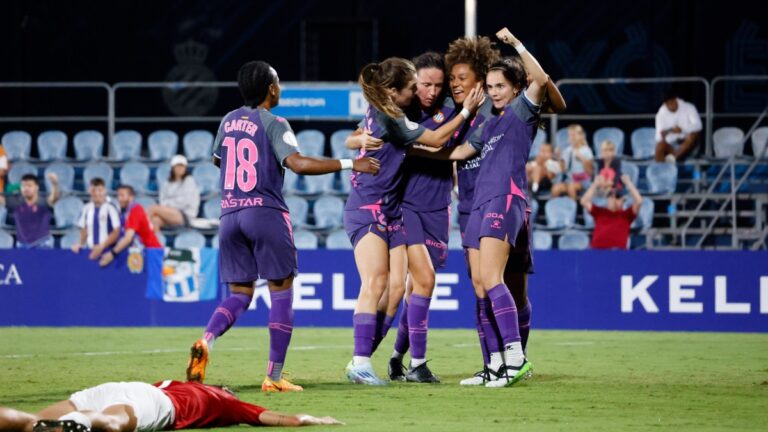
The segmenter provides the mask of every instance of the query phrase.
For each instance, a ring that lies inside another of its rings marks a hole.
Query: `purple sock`
[[[482,323],[485,344],[489,357],[489,362],[485,364],[490,363],[490,354],[500,352],[503,350],[498,327],[494,318],[492,306],[491,302],[489,298],[480,299],[480,305],[481,309],[480,313],[481,325]]]
[[[371,357],[373,350],[373,344],[376,332],[376,315],[369,313],[359,313],[353,315],[354,350],[354,356],[365,357]]]
[[[292,307],[293,291],[291,287],[289,289],[281,291],[270,291],[271,307],[269,314],[270,351],[269,358],[270,363],[284,363],[288,347],[292,336],[294,312]]]
[[[484,365],[490,363],[490,356],[487,348],[483,326],[482,320],[485,319],[485,309],[487,300],[484,298],[476,297],[476,326],[483,358]]]
[[[408,302],[404,302],[400,317],[398,328],[396,342],[395,340],[394,350],[401,354],[405,354],[409,349],[410,345],[409,338],[408,315]]]
[[[527,345],[530,329],[531,317],[532,311],[532,307],[529,299],[528,302],[524,308],[519,309],[518,314],[519,332],[520,330],[522,348],[525,350]]]
[[[408,310],[408,324],[409,328],[408,332],[411,349],[411,359],[424,359],[426,354],[427,344],[428,320],[428,312],[431,298],[427,297],[423,297],[416,294],[411,294],[410,302]]]
[[[386,313],[378,310],[376,317],[376,335],[374,340],[373,349],[374,353],[381,342],[386,336],[388,332],[391,327],[394,317],[386,315]]]
[[[206,341],[210,343],[214,340],[222,335],[235,323],[238,318],[248,307],[251,301],[251,297],[246,294],[235,293],[220,303],[220,304],[215,310],[210,319],[204,332],[203,337]]]
[[[521,339],[518,324],[518,316],[513,297],[506,286],[502,282],[487,292],[492,304],[493,314],[496,320],[502,340],[505,346],[511,343],[520,341]]]

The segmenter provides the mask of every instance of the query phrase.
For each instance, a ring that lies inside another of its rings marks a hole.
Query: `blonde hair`
[[[394,88],[401,91],[415,76],[416,70],[412,62],[402,58],[395,57],[391,57],[379,63],[370,63],[363,67],[358,80],[362,88],[363,94],[367,102],[378,110],[390,117],[397,118],[404,115],[402,109],[395,104],[390,97],[388,90]]]
[[[615,151],[616,150],[616,146],[611,140],[605,139],[601,144],[601,150],[604,148],[609,148]]]
[[[568,126],[568,131],[577,133],[581,138],[579,144],[588,145],[586,138],[585,132],[583,128],[580,124],[572,124]],[[571,142],[572,146],[578,144],[576,143]]]

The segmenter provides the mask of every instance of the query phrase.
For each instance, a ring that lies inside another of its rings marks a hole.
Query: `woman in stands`
[[[353,318],[355,346],[353,360],[346,366],[347,377],[352,382],[370,385],[386,384],[373,371],[370,360],[376,335],[376,315],[377,307],[388,284],[389,272],[389,250],[406,245],[407,241],[403,232],[401,212],[403,164],[408,146],[417,143],[430,147],[442,147],[460,125],[483,100],[484,94],[480,86],[470,90],[460,114],[433,131],[409,120],[402,110],[411,104],[417,82],[416,71],[412,62],[399,58],[388,58],[382,62],[368,64],[362,69],[359,79],[364,95],[370,106],[359,130],[351,139],[377,138],[383,140],[380,149],[369,151],[362,145],[361,155],[371,154],[381,160],[381,170],[377,176],[354,172],[351,177],[352,190],[345,206],[344,225],[352,243],[361,280],[361,288]],[[428,303],[410,306],[408,316],[419,325],[410,331],[426,335]],[[434,278],[430,280],[422,269],[411,268],[414,288],[425,291],[431,288]],[[426,371],[422,359],[412,359],[410,372],[423,375]]]
[[[257,279],[267,279],[271,302],[269,317],[270,351],[266,377],[262,385],[262,392],[286,392],[303,390],[282,377],[282,369],[293,330],[292,283],[297,270],[297,253],[293,240],[290,217],[282,195],[284,168],[290,169],[298,174],[320,175],[354,167],[357,172],[375,175],[380,167],[378,161],[368,157],[340,160],[314,158],[300,155],[295,135],[286,120],[270,112],[279,102],[281,88],[276,71],[266,62],[254,61],[241,66],[238,75],[238,86],[245,104],[226,115],[220,125],[216,140],[213,161],[221,170],[220,182],[222,214],[219,227],[220,247],[219,252],[220,280],[229,284],[231,295],[215,309],[201,339],[192,346],[187,372],[188,381],[204,381],[209,351],[215,340],[227,331],[250,304],[254,293],[254,284]]]
[[[569,144],[563,151],[561,157],[562,172],[566,173],[566,181],[552,186],[552,196],[556,197],[566,193],[571,199],[576,200],[580,192],[585,190],[590,186],[594,171],[593,164],[594,155],[586,139],[586,135],[581,125],[576,124],[568,125],[568,140]]]
[[[200,191],[196,181],[189,171],[187,159],[182,155],[175,155],[170,160],[171,171],[167,182],[163,183],[160,188],[159,204],[148,207],[148,215],[156,232],[160,232],[162,227],[188,227],[191,220],[197,217],[200,204]]]

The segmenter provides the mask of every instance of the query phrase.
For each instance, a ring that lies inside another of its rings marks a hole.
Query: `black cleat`
[[[90,432],[90,428],[86,427],[86,426],[71,420],[60,421],[56,420],[41,420],[36,422],[33,428],[33,432]]]
[[[422,364],[414,368],[409,368],[406,374],[406,382],[427,383],[441,383],[438,377],[434,375],[425,362]]]
[[[406,381],[405,371],[405,367],[403,366],[402,359],[392,357],[389,359],[388,368],[388,374],[391,381],[398,381],[402,382]]]

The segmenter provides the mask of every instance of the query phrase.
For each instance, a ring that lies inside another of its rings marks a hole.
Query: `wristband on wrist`
[[[514,47],[518,54],[521,54],[527,51],[525,46],[521,43],[520,43]]]
[[[467,108],[463,108],[460,113],[460,115],[464,117],[465,120],[469,118],[471,114],[471,113]]]
[[[351,159],[340,159],[339,161],[341,165],[341,169],[343,170],[348,169],[352,169],[353,167],[353,160]]]

